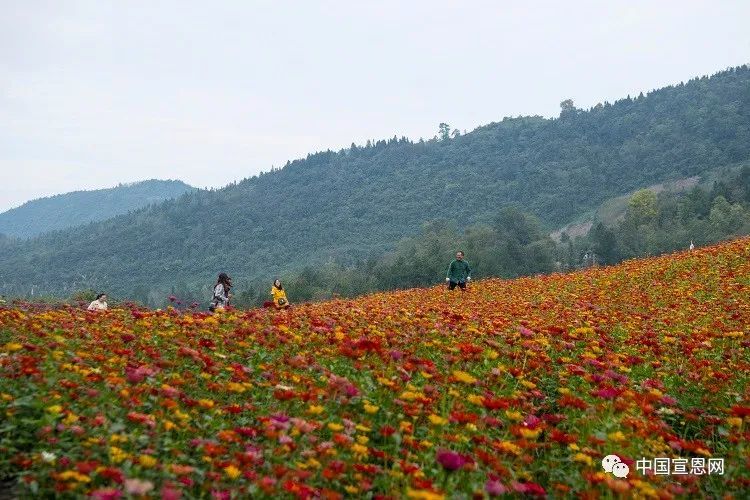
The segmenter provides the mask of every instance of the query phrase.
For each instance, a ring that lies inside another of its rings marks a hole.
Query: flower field
[[[291,310],[230,311],[212,316],[198,312],[121,309],[97,314],[69,307],[52,309],[26,305],[0,307],[0,476],[15,478],[5,491],[23,497],[52,496],[115,498],[363,497],[432,499],[507,496],[672,498],[701,496],[742,498],[750,489],[750,238],[699,250],[562,275],[476,282],[464,294],[439,287],[378,294],[357,299],[296,306]],[[665,474],[636,468],[638,459],[723,459],[723,473]],[[602,457],[616,453],[631,471],[622,479],[602,470]]]

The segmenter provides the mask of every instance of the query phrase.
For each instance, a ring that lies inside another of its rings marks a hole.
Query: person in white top
[[[213,290],[213,297],[209,305],[209,310],[211,312],[224,310],[229,304],[232,295],[230,291],[232,286],[232,279],[224,272],[220,273],[216,284]]]
[[[689,246],[689,250],[691,251],[694,250],[694,244],[692,240],[691,241]]]
[[[108,306],[106,301],[107,295],[102,293],[97,295],[96,299],[89,304],[87,310],[92,311],[98,311],[107,310]]]

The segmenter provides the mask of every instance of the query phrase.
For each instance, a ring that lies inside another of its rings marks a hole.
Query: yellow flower
[[[224,468],[224,470],[225,474],[231,479],[233,480],[240,476],[241,472],[238,468],[233,465],[230,465]]]
[[[246,391],[246,388],[242,385],[244,384],[233,382],[229,382],[227,385],[227,389],[231,392],[242,393]]]
[[[465,399],[471,403],[477,405],[482,405],[484,400],[485,399],[481,396],[474,394],[470,395]]]
[[[314,405],[310,404],[307,410],[307,413],[314,415],[318,415],[324,412],[324,406],[320,405]]]
[[[392,387],[396,384],[394,382],[386,378],[382,377],[378,377],[377,380],[381,385],[384,385],[388,387]]]
[[[534,383],[527,380],[522,380],[521,383],[523,385],[527,388],[531,389],[535,389],[537,387]]]
[[[148,468],[154,467],[157,463],[157,459],[152,456],[148,455],[140,455],[138,459],[139,464],[143,467]]]
[[[738,417],[731,417],[727,419],[727,423],[728,423],[730,427],[735,427],[739,428],[742,426],[743,420],[742,418]]]
[[[364,405],[364,409],[366,413],[371,414],[378,412],[379,408],[379,406],[373,405],[365,401]]]
[[[215,404],[213,400],[207,399],[200,399],[197,404],[203,408],[212,408]]]
[[[124,443],[128,441],[128,439],[127,435],[123,434],[112,434],[108,440],[112,443]]]
[[[355,486],[351,485],[347,485],[344,489],[350,494],[354,495],[355,494],[359,492],[359,489]]]
[[[408,401],[411,401],[420,398],[422,395],[418,392],[408,391],[404,391],[399,397]]]
[[[174,413],[175,417],[185,422],[189,420],[190,420],[190,415],[179,410],[180,409],[175,409]]]
[[[87,483],[91,481],[89,477],[78,472],[73,470],[67,470],[57,475],[57,479],[65,481],[73,480],[79,482]]]
[[[17,343],[10,342],[5,345],[5,349],[10,352],[17,351],[23,348],[23,345],[18,343]]]
[[[472,384],[476,383],[477,379],[468,373],[463,371],[458,370],[454,370],[452,373],[453,376],[457,381],[468,384]]]
[[[520,432],[523,437],[527,439],[537,439],[541,432],[541,429],[534,429],[534,430],[526,428],[522,428],[521,427]]]
[[[523,420],[523,417],[521,413],[517,411],[513,410],[506,410],[505,413],[507,417],[511,420],[515,421],[519,421]]]
[[[509,441],[502,441],[492,445],[500,451],[510,453],[514,455],[520,455],[521,451],[520,447]]]
[[[588,465],[591,466],[593,465],[593,460],[590,456],[583,453],[576,453],[578,454],[574,455],[573,460],[575,462],[583,463]]]
[[[432,425],[439,426],[445,425],[448,421],[444,418],[435,414],[432,414],[427,417]]]
[[[407,497],[411,499],[418,500],[444,500],[445,496],[444,495],[427,490],[416,490],[409,488],[407,490]]]
[[[47,412],[53,415],[56,415],[62,412],[62,405],[53,405],[46,408]]]
[[[358,437],[357,435],[357,442],[360,444],[364,445],[368,443],[369,441],[369,437],[363,435],[359,435]]]
[[[123,450],[115,446],[111,446],[109,450],[109,456],[111,461],[116,464],[121,462],[128,458],[128,454]]]
[[[355,444],[352,444],[351,449],[355,456],[359,459],[363,458],[368,456],[369,452],[367,447],[363,445],[357,443],[353,443]]]
[[[327,427],[331,430],[335,432],[339,432],[344,429],[343,425],[336,423],[335,423],[332,422],[327,424]]]
[[[617,431],[612,433],[608,434],[608,439],[612,441],[619,442],[625,441],[626,437],[623,432],[619,431]]]

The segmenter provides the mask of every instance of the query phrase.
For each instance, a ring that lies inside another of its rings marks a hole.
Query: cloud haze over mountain
[[[195,186],[220,186],[312,152],[395,135],[431,137],[442,120],[462,130],[517,114],[557,115],[560,100],[571,97],[581,108],[746,62],[750,53],[750,3],[744,1],[706,2],[538,2],[535,9],[503,2],[380,2],[367,5],[349,2],[286,3],[266,2],[223,2],[209,5],[196,2],[130,2],[126,4],[35,1],[5,5],[0,28],[0,211],[40,196],[149,178],[179,178]]]

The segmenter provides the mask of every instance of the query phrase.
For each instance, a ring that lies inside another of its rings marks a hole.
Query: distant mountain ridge
[[[92,222],[100,221],[157,203],[180,196],[195,189],[181,181],[175,180],[148,180],[133,183],[121,184],[111,188],[75,191],[37,199],[27,202],[20,206],[0,213],[0,233],[10,237],[27,238],[51,231],[67,229]]]
[[[459,228],[493,220],[504,206],[515,205],[539,217],[549,230],[561,227],[607,200],[647,186],[701,175],[711,169],[750,160],[750,67],[743,66],[584,110],[565,100],[559,118],[526,117],[502,119],[463,135],[415,142],[396,137],[338,151],[319,152],[289,163],[283,168],[211,191],[201,190],[108,220],[4,246],[0,252],[0,295],[27,295],[33,286],[37,294],[65,295],[89,287],[129,297],[157,299],[169,293],[170,288],[207,287],[221,270],[231,273],[238,288],[255,279],[271,282],[274,276],[333,261],[344,266],[368,260],[393,248],[400,239],[416,234],[426,222],[439,219],[455,222]]]

